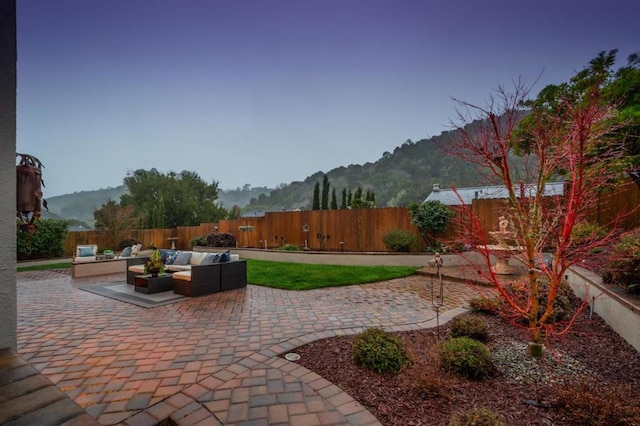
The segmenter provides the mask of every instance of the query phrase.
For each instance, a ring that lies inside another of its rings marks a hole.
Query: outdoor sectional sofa
[[[194,297],[245,287],[247,282],[246,260],[240,260],[238,255],[229,255],[229,261],[210,263],[211,258],[202,252],[184,252],[190,254],[188,264],[165,264],[165,271],[172,273],[175,293],[187,296]],[[149,257],[127,259],[127,283],[133,284],[136,275],[144,274],[144,265]]]

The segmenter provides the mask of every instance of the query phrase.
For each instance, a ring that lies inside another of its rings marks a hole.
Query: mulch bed
[[[583,420],[572,420],[569,410],[558,405],[557,391],[561,383],[575,383],[580,381],[594,387],[596,395],[603,395],[620,385],[626,385],[624,401],[614,410],[629,408],[629,404],[636,406],[640,393],[640,354],[620,337],[596,315],[590,320],[588,311],[582,313],[568,335],[548,342],[546,356],[533,367],[543,375],[528,374],[525,367],[522,373],[515,374],[497,369],[492,378],[484,382],[472,381],[448,374],[439,367],[434,349],[437,342],[436,329],[397,333],[412,355],[413,364],[398,373],[377,374],[356,365],[351,358],[352,336],[325,339],[298,348],[294,351],[301,355],[300,364],[334,383],[366,407],[385,425],[447,425],[452,415],[473,408],[485,407],[501,415],[508,425],[548,425],[585,424]],[[524,348],[529,339],[526,331],[495,316],[482,315],[488,326],[491,338],[487,344],[494,354],[508,347]],[[592,414],[588,414],[592,424],[610,424],[611,418],[598,422]],[[440,328],[441,340],[447,336],[447,325]],[[636,418],[618,424],[640,424]],[[514,357],[512,364],[522,363]],[[521,353],[525,349],[514,349]],[[530,358],[523,356],[528,363]]]

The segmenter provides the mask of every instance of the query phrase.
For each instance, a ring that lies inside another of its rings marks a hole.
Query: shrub
[[[640,424],[640,408],[637,402],[640,396],[637,391],[633,391],[630,385],[610,385],[602,382],[581,380],[577,382],[571,382],[556,386],[557,403],[563,412],[565,424],[593,426],[605,425],[610,426],[635,425]]]
[[[229,233],[225,233],[215,232],[207,236],[207,245],[211,247],[235,247],[237,241],[235,235]]]
[[[197,236],[192,238],[189,242],[188,246],[190,247],[201,246],[207,246],[208,244],[208,238],[205,236]]]
[[[450,336],[454,338],[457,337],[461,337],[465,336],[478,341],[483,342],[487,341],[489,336],[485,321],[481,318],[468,315],[460,315],[453,319],[450,324]]]
[[[404,366],[409,364],[409,358],[402,342],[399,338],[378,328],[370,328],[356,336],[353,343],[352,356],[355,363],[375,372],[379,373],[388,372],[397,372]]]
[[[607,233],[606,228],[602,227],[597,224],[583,221],[576,224],[572,230],[571,237],[573,246],[580,246],[590,244],[605,237]]]
[[[448,400],[454,398],[455,394],[455,385],[451,378],[434,370],[440,367],[436,355],[433,359],[425,360],[421,358],[420,362],[412,365],[403,372],[403,378],[414,391],[417,396],[424,400],[428,398],[443,398]]]
[[[563,281],[560,285],[556,296],[553,303],[553,311],[550,318],[550,322],[557,322],[568,318],[571,314],[573,305],[572,301],[575,297],[569,285]],[[504,287],[509,296],[515,299],[520,306],[526,306],[530,295],[530,291],[527,283],[515,282]],[[538,293],[537,297],[538,303],[538,318],[541,317],[546,309],[547,300],[549,292],[549,279],[545,276],[538,277]]]
[[[608,271],[605,273],[607,281],[618,285],[631,293],[640,293],[640,227],[622,235],[618,242],[613,245],[609,259]]]
[[[489,377],[493,370],[493,365],[490,352],[486,346],[482,343],[467,337],[457,337],[445,340],[438,345],[438,353],[442,366],[449,371],[471,379],[479,380],[483,380]]]
[[[383,236],[383,242],[388,250],[396,252],[409,252],[413,246],[415,246],[417,242],[417,236],[413,233],[407,230],[396,229],[386,233]]]
[[[473,408],[475,409],[468,410],[462,413],[457,413],[452,416],[448,424],[450,426],[505,426],[506,424],[502,416],[499,415],[486,408]]]
[[[35,230],[32,234],[26,230],[18,229],[17,234],[17,260],[23,260],[63,257],[64,253],[65,242],[67,235],[67,222],[63,220],[51,219],[41,219],[35,222]]]
[[[478,297],[470,300],[469,304],[472,311],[478,313],[495,315],[502,311],[504,307],[503,302],[499,299],[495,297]]]
[[[285,245],[279,248],[279,250],[290,251],[299,251],[300,249],[296,244],[292,244],[288,243],[290,244],[285,244]]]

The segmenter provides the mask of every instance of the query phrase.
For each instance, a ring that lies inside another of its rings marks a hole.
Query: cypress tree
[[[320,210],[320,198],[319,200],[320,192],[320,186],[319,182],[316,182],[314,189],[313,195],[312,210]]]
[[[321,209],[325,210],[329,209],[329,196],[330,184],[328,178],[329,177],[325,174],[323,178],[322,190]]]
[[[336,194],[335,188],[332,189],[332,190],[331,209],[335,210],[338,209],[337,197]]]
[[[347,195],[346,188],[343,187],[342,194],[342,196],[340,208],[342,209],[346,209],[347,207]]]

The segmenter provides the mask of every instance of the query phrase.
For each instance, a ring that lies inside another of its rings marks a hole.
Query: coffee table
[[[173,290],[173,279],[171,274],[166,273],[164,274],[158,274],[157,276],[145,275],[138,275],[134,277],[135,291],[150,294]]]

